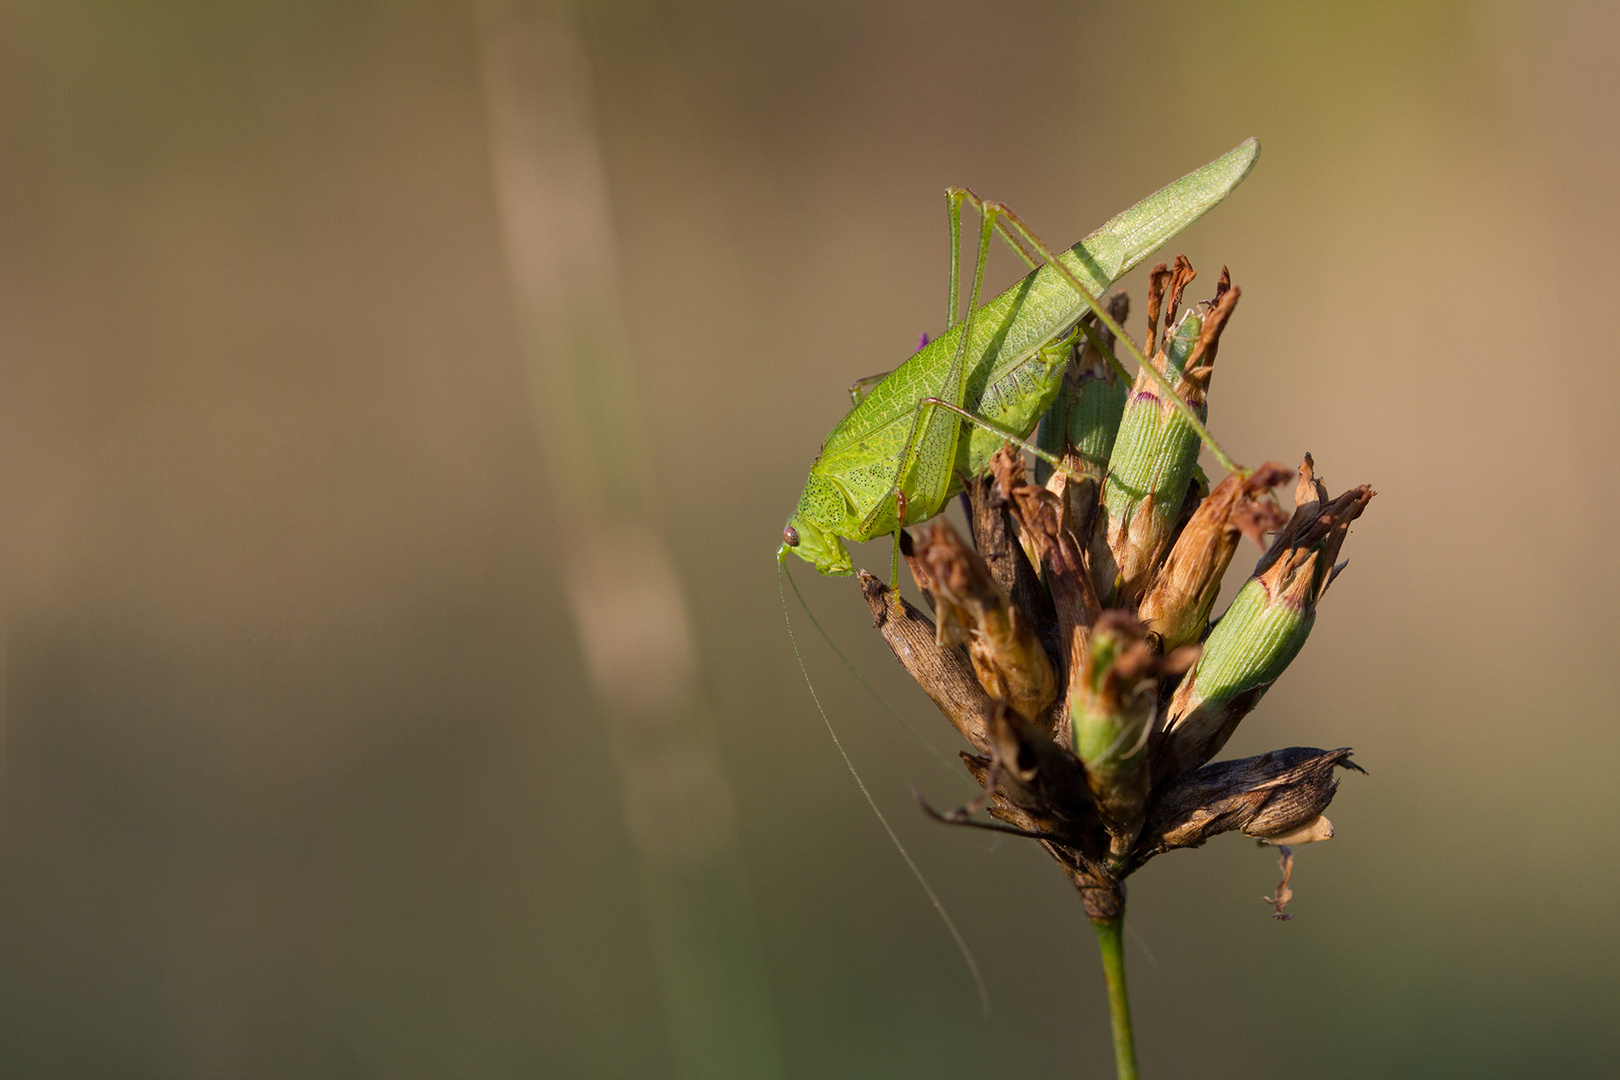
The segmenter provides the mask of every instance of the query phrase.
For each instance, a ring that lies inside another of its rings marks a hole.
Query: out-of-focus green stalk
[[[609,465],[591,447],[603,429],[637,429],[642,402],[626,333],[605,175],[592,101],[591,64],[573,0],[489,1],[477,7],[492,176],[521,348],[560,513],[552,515],[568,596],[596,706],[617,770],[626,827],[637,854],[670,1047],[672,1076],[699,1080],[717,1076],[780,1077],[786,1074],[737,832],[735,811],[711,705],[703,698],[691,617],[667,542],[658,530],[653,468],[643,443],[628,439]]]
[[[1099,944],[1107,988],[1118,1080],[1138,1080],[1138,1074],[1124,965],[1122,934],[1124,911],[1110,920],[1091,920]]]

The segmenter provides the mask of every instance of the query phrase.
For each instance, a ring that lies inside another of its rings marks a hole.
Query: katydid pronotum
[[[1062,470],[1062,464],[1026,442],[1059,391],[1074,335],[1089,328],[1077,325],[1089,309],[1185,413],[1224,466],[1236,471],[1196,418],[1096,299],[1124,274],[1222,200],[1248,174],[1260,151],[1254,138],[1146,198],[1057,256],[1003,205],[986,202],[961,187],[947,190],[953,253],[947,330],[870,388],[846,414],[825,439],[783,536],[779,562],[791,551],[825,574],[849,575],[855,569],[843,541],[865,541],[894,533],[898,571],[898,530],[940,514],[965,477],[982,473],[997,450],[1011,442]],[[1034,268],[1018,283],[982,305],[978,304],[992,233],[997,233]],[[966,201],[979,210],[981,227],[967,316],[957,321],[961,206]]]

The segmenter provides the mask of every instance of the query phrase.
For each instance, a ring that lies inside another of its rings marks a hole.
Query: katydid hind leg
[[[992,215],[998,232],[1006,243],[1033,267],[1046,263],[1052,265],[1104,325],[1126,344],[1127,348],[1140,364],[1145,362],[1135,344],[1095,297],[1061,261],[1058,255],[1028,227],[1018,215],[1003,203],[985,201],[967,189],[952,189],[963,192],[962,197],[982,215]],[[1132,377],[1119,365],[1118,373],[1130,383]]]
[[[895,466],[890,494],[876,505],[863,523],[863,535],[876,536],[892,511],[895,529],[905,525],[909,508],[917,512],[915,520],[933,516],[943,508],[952,480],[962,426],[956,416],[933,403],[947,403],[960,411],[965,399],[967,376],[967,351],[982,290],[985,266],[995,225],[993,214],[982,217],[973,284],[965,324],[956,349],[935,394],[921,401],[913,415],[910,432]]]
[[[967,191],[965,198],[983,214],[994,213],[998,230],[1006,241],[1025,253],[1025,259],[1031,259],[1025,242],[1043,262],[1052,266],[1093,313],[1100,324],[1115,335],[1116,339],[1181,413],[1227,472],[1247,474],[1248,470],[1235,463],[1210,434],[1202,421],[1180,396],[1162,372],[1147,360],[1135,342],[1114,319],[1097,297],[1088,290],[1070,268],[1063,263],[1058,254],[1040,239],[1018,215],[1000,203],[988,203]],[[1119,376],[1130,386],[1135,380],[1112,353],[1105,353]]]
[[[952,186],[946,189],[950,240],[950,263],[947,329],[956,323],[960,284],[960,260],[961,206],[964,201],[970,203],[980,213],[982,221],[987,203],[968,188]],[[997,231],[1012,250],[1032,269],[1038,265],[1027,250],[1002,226]],[[982,271],[982,255],[978,270]]]

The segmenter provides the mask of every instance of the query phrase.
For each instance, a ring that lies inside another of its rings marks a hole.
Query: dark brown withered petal
[[[1177,314],[1185,289],[1196,278],[1196,273],[1185,254],[1178,254],[1169,280],[1165,308],[1165,324],[1167,331],[1174,326]]]
[[[1029,618],[1053,662],[1057,663],[1061,654],[1056,635],[1056,623],[1051,598],[1015,535],[1009,516],[1009,506],[999,497],[994,476],[986,475],[965,481],[963,494],[966,502],[974,546],[984,559],[995,582],[1005,590],[1015,606]]]
[[[1017,536],[1019,544],[1031,566],[1038,571],[1041,563],[1041,554],[1028,530],[1021,519],[1018,501],[1021,489],[1032,486],[1027,481],[1027,471],[1022,452],[1009,444],[1003,446],[992,456],[989,468],[990,474],[995,480],[993,492],[995,498],[1018,524]]]
[[[964,640],[978,680],[991,697],[1003,699],[1021,715],[1039,717],[1058,699],[1058,686],[1053,666],[1029,619],[1011,602],[1006,592],[995,582],[984,559],[964,543],[945,519],[935,518],[916,541],[916,558],[925,566],[934,591],[940,645]]]
[[[1064,671],[1073,672],[1083,660],[1089,629],[1102,611],[1085,562],[1082,543],[1072,529],[1068,501],[1045,488],[1025,482],[1021,459],[998,453],[992,462],[999,489],[1019,527],[1023,540],[1045,569],[1045,582],[1053,605]],[[1053,737],[1061,739],[1063,734],[1054,730]]]
[[[1164,294],[1172,275],[1166,263],[1159,263],[1149,272],[1148,301],[1147,311],[1148,323],[1144,349],[1144,356],[1153,357],[1157,350],[1157,332]]]
[[[926,567],[917,556],[915,543],[909,530],[901,529],[899,536],[899,544],[902,555],[917,587],[932,612],[934,608],[933,583]]]
[[[966,653],[961,648],[939,646],[934,621],[872,575],[863,571],[859,575],[860,586],[873,615],[874,623],[902,666],[978,753],[989,754],[991,747],[987,725],[993,702],[978,681]]]
[[[1364,771],[1350,760],[1351,748],[1327,750],[1295,747],[1239,760],[1211,763],[1175,781],[1153,794],[1133,858],[1133,869],[1155,855],[1174,848],[1199,846],[1215,835],[1235,830],[1260,838],[1281,835],[1305,825],[1323,813],[1336,791],[1335,767]]]
[[[990,714],[989,729],[993,758],[1000,766],[1003,790],[1010,802],[1048,824],[1047,831],[1062,835],[1077,836],[1085,826],[1096,820],[1095,810],[1088,793],[1084,769],[1072,753],[1055,742],[1033,722],[1001,703],[997,703]]]
[[[1035,485],[1027,484],[1016,490],[1013,505],[1021,529],[1031,540],[1044,568],[1063,640],[1069,640],[1068,628],[1089,627],[1095,622],[1102,610],[1085,564],[1083,543],[1072,527],[1068,504],[1063,498]]]
[[[1300,477],[1296,491],[1296,509],[1257,564],[1254,576],[1263,577],[1280,562],[1288,563],[1275,575],[1279,580],[1298,562],[1315,553],[1320,572],[1307,600],[1307,608],[1312,611],[1334,577],[1332,570],[1351,523],[1361,515],[1376,492],[1367,484],[1352,488],[1335,498],[1329,498],[1325,485],[1315,477],[1312,457],[1307,453],[1300,467]]]
[[[1185,366],[1185,377],[1207,391],[1208,378],[1217,355],[1221,334],[1241,295],[1241,288],[1231,287],[1219,293],[1217,298],[1203,317],[1199,340]]]

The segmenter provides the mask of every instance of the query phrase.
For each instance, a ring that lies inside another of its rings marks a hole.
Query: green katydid
[[[953,253],[947,331],[874,384],[856,404],[832,430],[813,464],[797,507],[784,528],[779,561],[791,550],[824,574],[851,574],[854,568],[843,540],[868,541],[935,516],[962,485],[962,477],[981,474],[998,448],[1012,442],[1062,470],[1062,464],[1026,441],[1057,395],[1075,334],[1090,328],[1076,325],[1089,308],[1180,408],[1226,468],[1237,471],[1190,410],[1097,300],[1117,279],[1216,205],[1248,174],[1260,151],[1253,137],[1212,162],[1156,192],[1057,256],[1010,211],[958,187],[947,191]],[[1034,268],[1021,281],[981,306],[979,300],[991,237],[996,232]],[[961,203],[967,201],[980,212],[981,226],[974,278],[965,319],[957,320]],[[1132,379],[1109,353],[1128,386]]]

